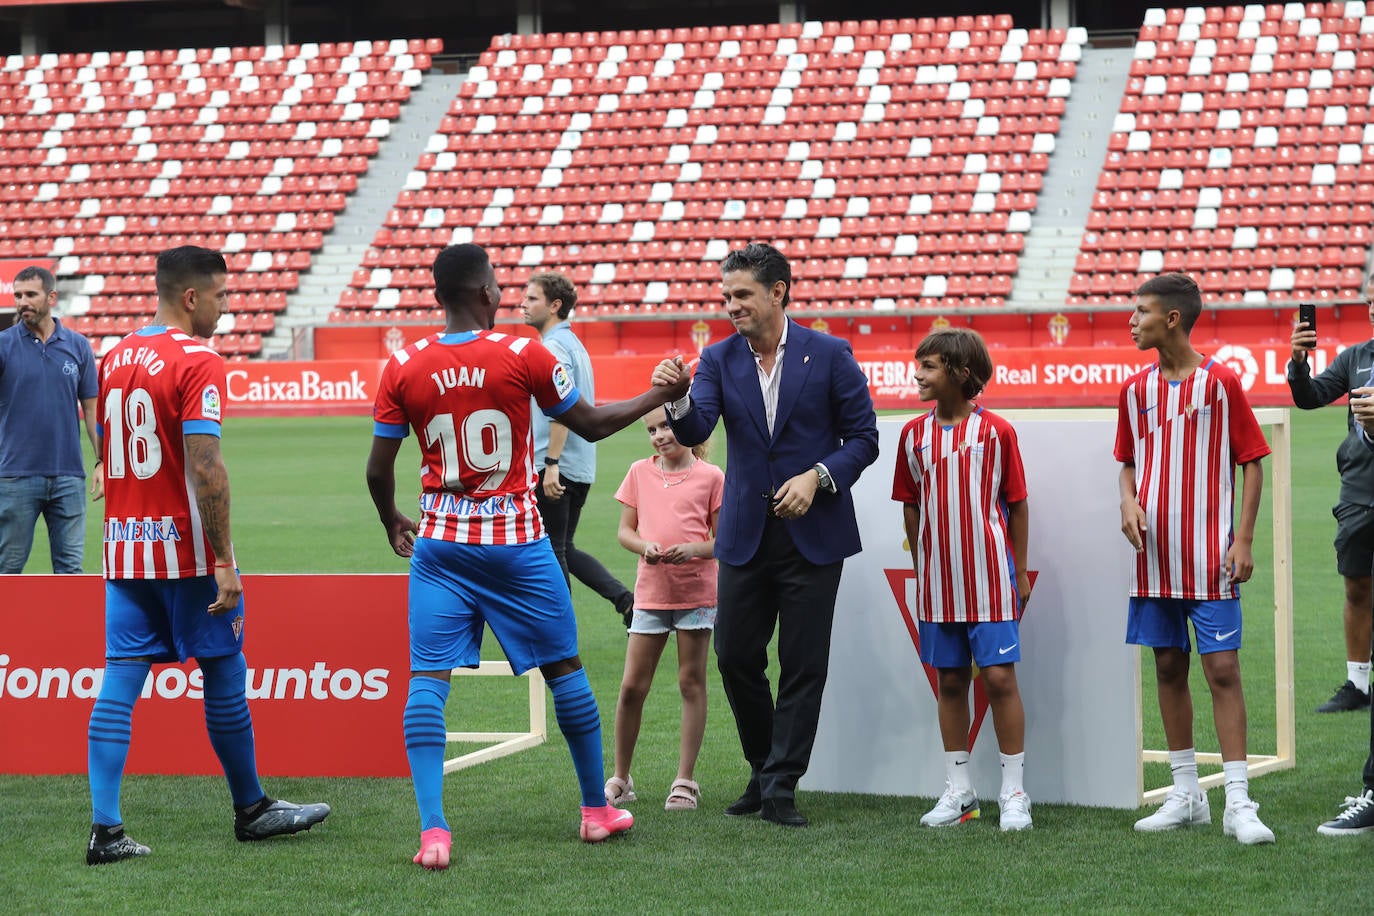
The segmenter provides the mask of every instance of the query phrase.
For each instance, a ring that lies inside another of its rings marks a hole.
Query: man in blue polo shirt
[[[56,300],[55,279],[48,269],[27,266],[16,275],[13,286],[18,321],[0,334],[0,574],[21,574],[31,550],[37,517],[42,513],[48,530],[53,573],[82,573],[85,519],[84,468],[79,438],[78,401],[82,407],[87,434],[97,456],[96,407],[98,381],[92,348],[84,336],[63,326],[51,313]],[[103,497],[103,480],[98,461],[89,490],[95,500]]]

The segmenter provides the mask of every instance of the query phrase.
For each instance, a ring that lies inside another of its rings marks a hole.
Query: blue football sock
[[[108,660],[105,666],[101,689],[92,711],[88,729],[88,774],[92,804],[92,822],[98,825],[113,826],[122,823],[120,804],[121,781],[130,743],[132,712],[151,666],[148,661]]]
[[[557,723],[569,746],[582,796],[582,806],[597,807],[606,805],[604,793],[604,764],[599,711],[584,669],[547,681],[553,697]]]
[[[254,733],[246,696],[246,660],[241,652],[231,656],[197,659],[204,676],[204,710],[208,736],[226,776],[234,806],[240,809],[254,804],[264,798],[256,767]]]
[[[444,709],[450,690],[450,680],[423,676],[411,678],[403,719],[403,726],[407,757],[411,772],[422,831],[435,828],[449,829],[443,810],[443,763],[447,740]]]

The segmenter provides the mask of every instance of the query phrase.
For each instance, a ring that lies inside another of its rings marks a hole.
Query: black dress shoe
[[[760,819],[784,826],[793,827],[804,827],[808,825],[807,819],[798,812],[792,799],[783,798],[762,800]]]
[[[752,780],[742,795],[725,809],[725,815],[730,816],[743,816],[756,814],[761,810],[762,804],[761,793],[758,784]]]

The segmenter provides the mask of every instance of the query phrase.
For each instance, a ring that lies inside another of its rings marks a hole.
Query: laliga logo
[[[1226,344],[1220,347],[1215,354],[1215,359],[1231,368],[1240,378],[1243,389],[1247,391],[1251,388],[1258,374],[1258,365],[1250,350],[1242,346]]]

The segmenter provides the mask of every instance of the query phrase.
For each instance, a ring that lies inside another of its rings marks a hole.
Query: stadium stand
[[[567,271],[598,316],[648,316],[710,308],[717,298],[718,262],[730,246],[749,239],[774,240],[794,260],[797,305],[836,311],[998,305],[1005,302],[1086,36],[1082,31],[1012,29],[1010,16],[983,16],[498,36],[482,57],[395,202],[331,319],[435,320],[425,295],[432,256],[442,245],[469,240],[487,246],[513,286],[542,268]]]
[[[77,329],[91,337],[97,354],[154,309],[153,267],[156,251],[180,244],[200,244],[225,252],[235,278],[234,324],[214,339],[226,355],[255,354],[321,242],[409,94],[440,49],[436,42],[400,41],[11,56],[0,61],[0,122],[5,150],[0,166],[0,258],[53,258],[59,279],[76,278],[77,290],[64,304]]]
[[[1184,270],[1197,276],[1210,299],[1259,305],[1284,300],[1356,300],[1374,236],[1374,121],[1370,114],[1370,90],[1374,83],[1374,21],[1363,2],[1149,10],[1142,26],[1070,289],[1069,303],[1122,303],[1144,279],[1165,270]]]

